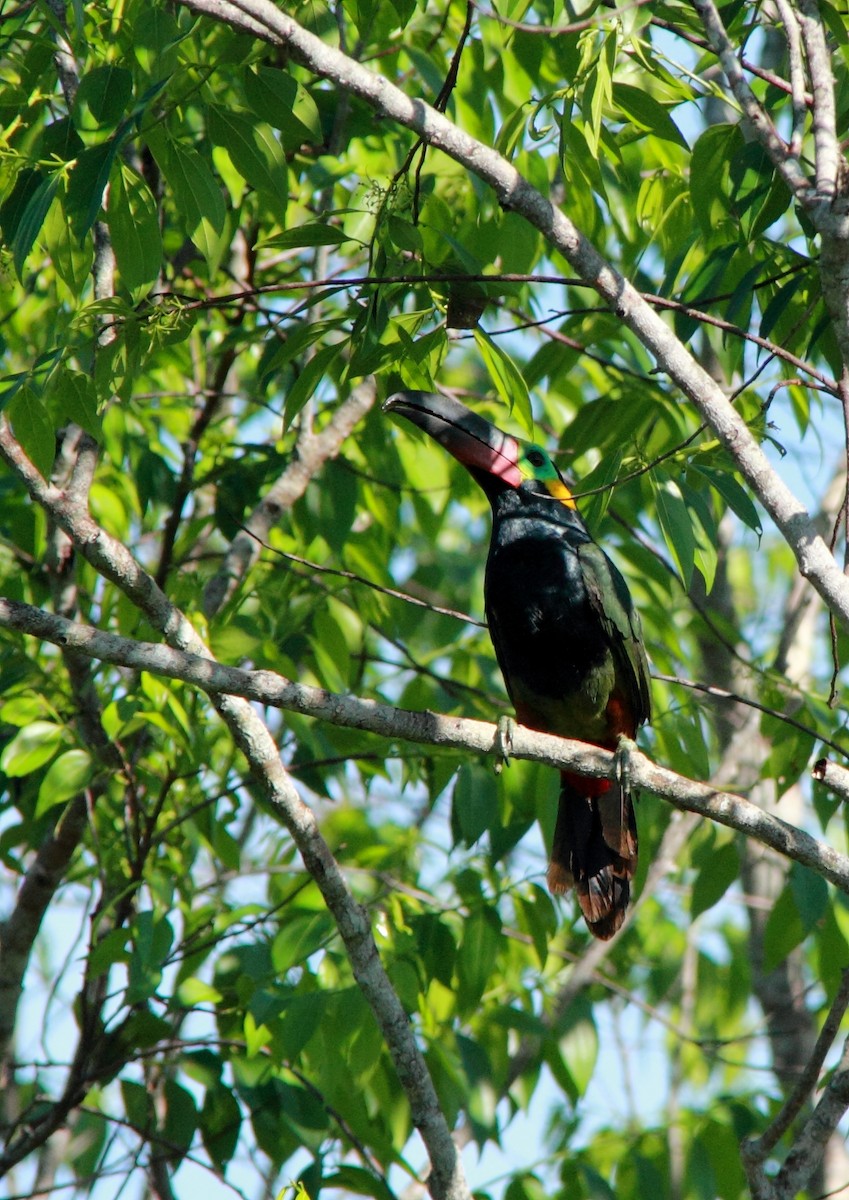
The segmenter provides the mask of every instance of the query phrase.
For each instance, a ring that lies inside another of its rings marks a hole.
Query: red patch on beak
[[[491,475],[501,479],[510,486],[518,488],[522,481],[522,477],[518,464],[518,442],[509,435],[501,435],[500,445],[491,445],[475,439],[470,439],[462,445],[462,461],[464,465],[482,470]]]

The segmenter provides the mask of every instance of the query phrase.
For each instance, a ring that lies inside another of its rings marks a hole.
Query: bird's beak
[[[518,487],[523,480],[519,467],[519,446],[517,441],[457,401],[447,396],[421,391],[395,392],[383,405],[383,411],[399,414],[421,429],[441,445],[459,462],[468,469],[486,489],[486,480],[499,480],[511,487]]]

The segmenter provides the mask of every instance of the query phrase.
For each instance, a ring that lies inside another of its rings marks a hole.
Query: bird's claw
[[[632,790],[631,782],[632,776],[632,756],[638,749],[635,741],[623,734],[619,736],[616,750],[614,754],[614,762],[616,777],[625,795],[630,795]]]
[[[495,773],[500,774],[505,765],[509,765],[509,760],[513,746],[513,735],[516,728],[516,721],[512,716],[504,714],[498,719],[494,748],[499,756],[495,765]]]

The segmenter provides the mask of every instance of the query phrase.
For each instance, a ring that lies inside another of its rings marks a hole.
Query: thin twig
[[[810,1058],[794,1090],[774,1120],[761,1137],[750,1143],[749,1153],[764,1161],[796,1118],[816,1087],[825,1058],[837,1035],[844,1015],[849,1004],[849,969],[843,969],[841,981]]]

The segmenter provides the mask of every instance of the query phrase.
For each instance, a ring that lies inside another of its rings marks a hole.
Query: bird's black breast
[[[563,700],[581,690],[587,679],[604,667],[610,656],[609,643],[592,607],[582,573],[577,544],[587,539],[576,532],[553,524],[508,517],[508,522],[496,523],[487,564],[485,588],[486,609],[490,632],[508,691],[516,704],[522,695]]]

